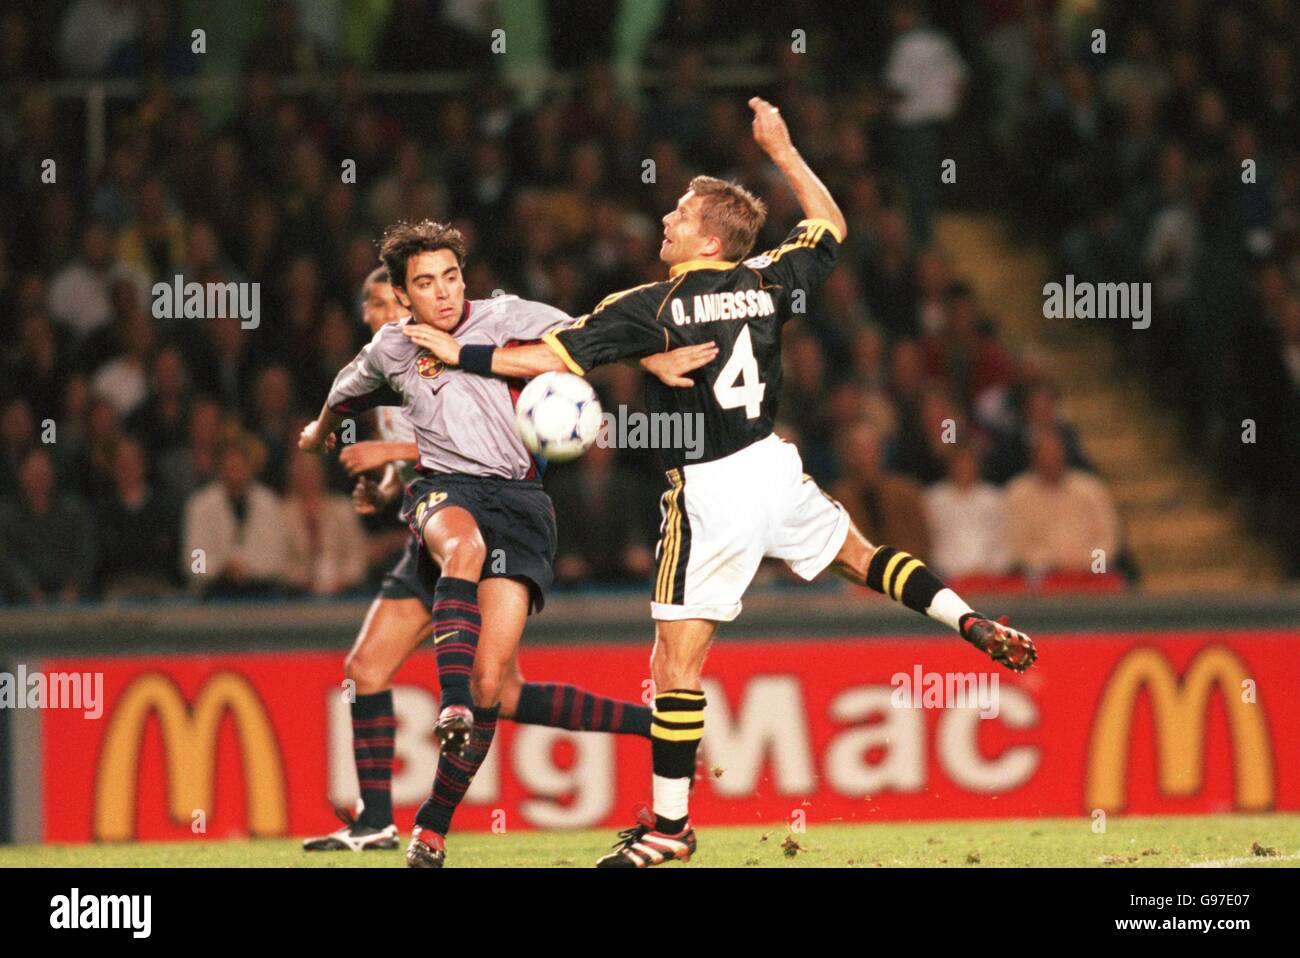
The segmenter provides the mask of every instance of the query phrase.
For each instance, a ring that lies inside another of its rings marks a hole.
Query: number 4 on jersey
[[[759,369],[754,355],[749,325],[745,325],[734,343],[732,354],[718,374],[713,391],[722,409],[730,409],[744,406],[747,419],[757,418],[760,414],[762,400],[767,386],[759,378]]]

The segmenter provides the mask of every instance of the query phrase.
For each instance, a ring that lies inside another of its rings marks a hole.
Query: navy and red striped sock
[[[448,832],[453,814],[471,783],[475,774],[487,756],[496,728],[499,706],[489,708],[473,707],[474,723],[469,742],[464,752],[458,756],[447,753],[440,755],[431,796],[420,806],[415,821],[418,827],[428,829],[445,836]]]
[[[480,611],[477,601],[477,583],[462,579],[444,576],[439,579],[435,588],[432,614],[436,661],[441,693],[441,707],[453,705],[474,706],[469,684],[481,625]]]
[[[354,757],[363,807],[357,823],[381,829],[393,824],[391,785],[394,755],[395,719],[392,690],[357,696],[351,706]]]
[[[650,737],[651,708],[637,703],[597,695],[570,685],[543,683],[527,683],[522,686],[515,712],[511,717],[515,722],[584,731],[594,731]]]

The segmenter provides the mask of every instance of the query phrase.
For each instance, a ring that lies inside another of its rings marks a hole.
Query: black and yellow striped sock
[[[674,689],[657,694],[651,718],[652,759],[654,778],[654,806],[657,830],[669,834],[679,833],[687,822],[690,785],[694,775],[696,755],[703,733],[706,702],[702,690]]]
[[[925,564],[908,553],[890,546],[879,546],[870,560],[865,584],[913,610],[942,622],[960,633],[960,621],[962,616],[972,612],[971,608],[939,579]]]

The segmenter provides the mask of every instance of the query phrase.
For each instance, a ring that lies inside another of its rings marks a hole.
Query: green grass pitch
[[[1088,818],[833,825],[810,824],[805,832],[792,834],[784,822],[764,827],[704,827],[698,830],[699,849],[691,862],[666,867],[1096,867],[1100,868],[1165,866],[1300,867],[1300,814],[1109,818],[1105,833],[1095,833]],[[67,846],[0,846],[0,867],[404,867],[402,851],[355,853],[304,853],[297,839],[211,841]],[[448,867],[588,867],[609,848],[615,833],[606,831],[452,834],[448,841]]]

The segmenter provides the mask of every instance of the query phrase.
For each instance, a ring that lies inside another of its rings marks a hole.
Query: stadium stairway
[[[1050,259],[1042,250],[1014,243],[995,214],[954,213],[939,217],[936,238],[958,274],[973,284],[983,308],[993,315],[1005,340],[1015,348],[1034,353],[1061,389],[1064,412],[1077,427],[1085,450],[1111,491],[1124,524],[1124,540],[1140,572],[1142,591],[1155,594],[1254,591],[1282,582],[1282,566],[1269,545],[1252,537],[1235,501],[1216,490],[1207,469],[1182,446],[1174,415],[1156,402],[1139,373],[1125,366],[1113,340],[1099,327],[1080,320],[1043,318],[1043,284],[1052,281]]]

